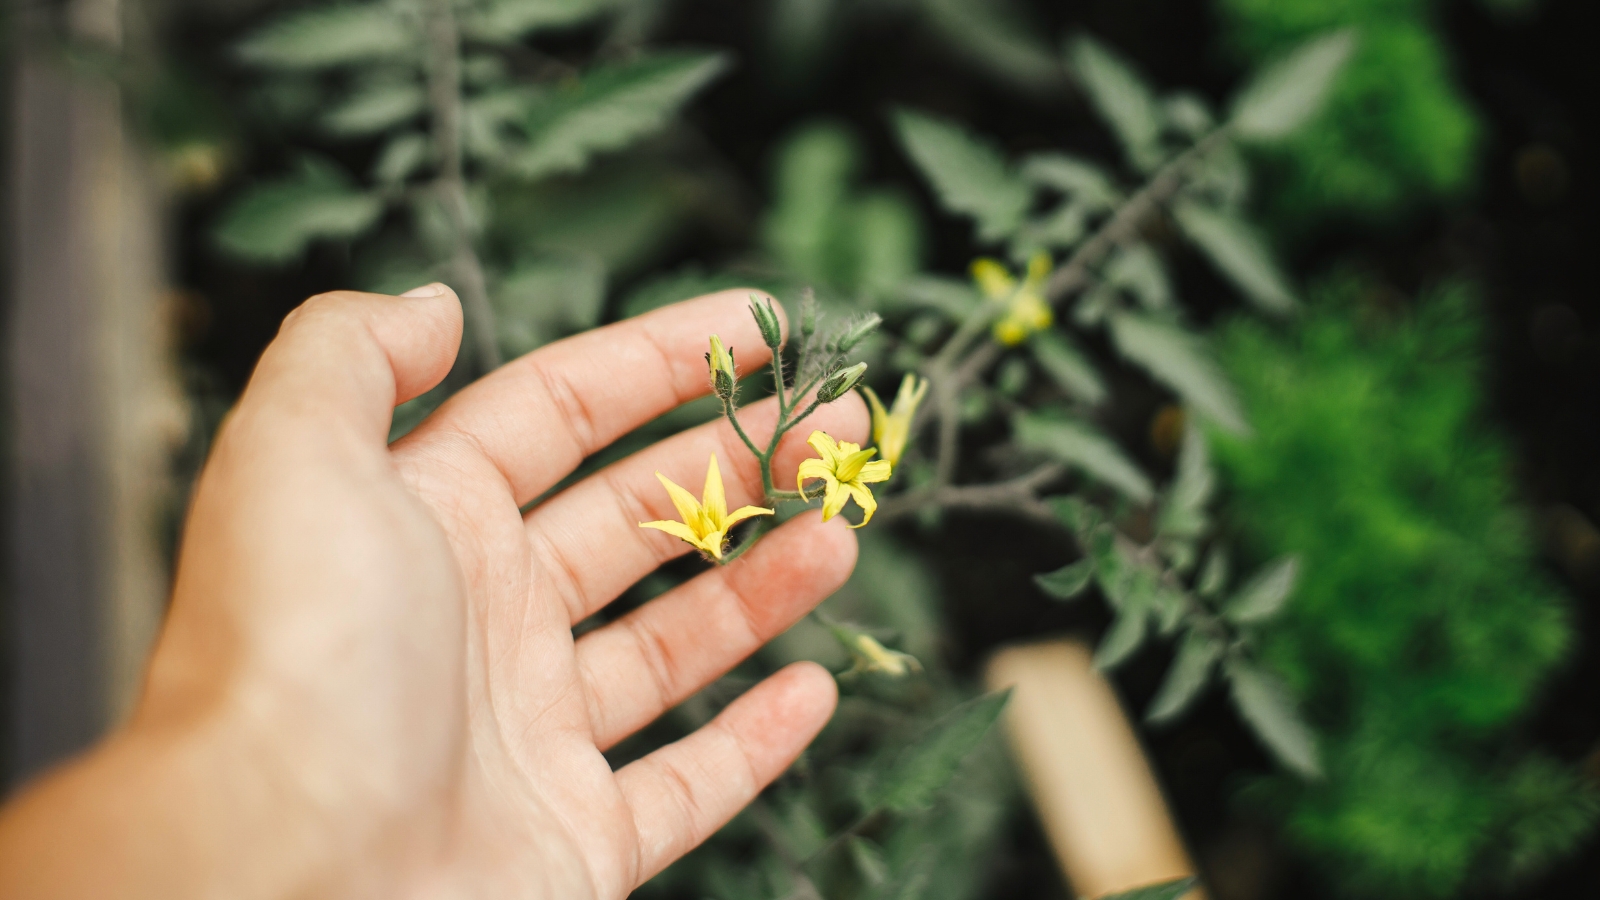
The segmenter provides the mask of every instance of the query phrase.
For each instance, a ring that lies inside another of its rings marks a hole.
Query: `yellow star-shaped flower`
[[[735,524],[750,517],[774,514],[774,510],[749,505],[729,513],[716,455],[712,454],[707,472],[702,500],[697,502],[692,494],[657,472],[656,476],[667,490],[683,522],[657,521],[639,523],[640,527],[659,530],[679,538],[715,559],[721,560],[729,529]]]
[[[1038,253],[1030,259],[1025,278],[1020,285],[1004,265],[990,258],[981,258],[973,262],[970,273],[982,293],[991,300],[1007,303],[1006,313],[992,326],[995,340],[1007,346],[1014,346],[1023,342],[1032,334],[1049,328],[1053,322],[1053,311],[1043,295],[1043,289],[1051,273],[1051,260],[1048,254]]]
[[[849,499],[854,498],[865,514],[863,522],[857,528],[867,524],[878,506],[867,484],[885,481],[891,476],[892,466],[885,460],[867,461],[878,451],[874,449],[862,450],[857,443],[838,442],[822,431],[814,431],[807,441],[820,455],[821,459],[807,459],[799,465],[796,485],[804,493],[806,480],[821,479],[826,483],[822,511],[825,522],[841,511]]]
[[[882,458],[896,468],[909,440],[911,427],[916,411],[929,388],[929,381],[908,373],[904,378],[891,408],[886,409],[877,395],[870,387],[863,388],[871,408],[873,440]]]

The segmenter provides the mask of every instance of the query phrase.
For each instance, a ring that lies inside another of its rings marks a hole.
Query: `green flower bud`
[[[879,328],[882,322],[881,316],[875,313],[869,313],[849,325],[840,335],[837,341],[837,352],[846,353]]]
[[[818,391],[818,400],[822,403],[830,403],[845,395],[859,383],[867,369],[867,363],[860,363],[841,370],[831,375],[823,381]]]
[[[775,351],[779,348],[782,342],[782,333],[780,321],[772,305],[772,301],[768,298],[765,302],[751,294],[751,301],[750,310],[761,332],[763,339],[767,345]]]
[[[712,388],[717,397],[725,401],[732,398],[737,380],[735,366],[731,349],[725,348],[718,335],[711,335],[710,340],[710,350],[706,355]]]

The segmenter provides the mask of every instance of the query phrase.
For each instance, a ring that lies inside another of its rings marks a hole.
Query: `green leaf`
[[[308,160],[302,163],[300,171],[290,176],[251,187],[227,209],[212,235],[221,249],[246,260],[268,263],[285,263],[297,258],[312,241],[325,238],[354,238],[374,225],[384,209],[381,198],[355,188],[347,177],[327,163]]]
[[[1096,110],[1111,125],[1133,163],[1141,169],[1148,170],[1160,160],[1159,137],[1162,123],[1160,109],[1151,90],[1130,65],[1112,50],[1089,36],[1082,35],[1070,42],[1067,51],[1069,59]]]
[[[1013,173],[999,150],[946,121],[908,110],[899,110],[894,115],[894,124],[908,153],[931,184],[941,203],[948,211],[972,217],[977,222],[979,239],[985,242],[999,242],[1017,230],[1032,201],[1032,190],[1028,184]]]
[[[1313,734],[1301,719],[1286,689],[1274,676],[1239,659],[1231,659],[1225,665],[1225,671],[1232,684],[1232,697],[1244,720],[1280,763],[1305,778],[1321,778],[1321,772]]]
[[[1094,668],[1101,671],[1112,670],[1130,658],[1142,645],[1147,634],[1148,612],[1141,608],[1125,609],[1119,614],[1112,626],[1097,648],[1093,661]]]
[[[1064,79],[1062,68],[1049,46],[1040,39],[1041,30],[1018,15],[1015,4],[996,0],[925,0],[924,7],[930,22],[953,47],[994,74],[1025,90],[1040,92],[1058,88]]]
[[[1172,288],[1162,261],[1147,245],[1140,243],[1120,249],[1103,270],[1102,275],[1105,282],[1133,294],[1146,309],[1156,311],[1169,308],[1172,304]]]
[[[1085,535],[1092,531],[1101,521],[1101,514],[1099,510],[1079,497],[1074,496],[1048,498],[1045,502],[1049,505],[1056,516],[1067,528],[1080,535]]]
[[[970,280],[949,278],[935,275],[920,275],[902,282],[895,296],[902,303],[935,309],[954,320],[962,320],[985,301],[974,288]]]
[[[1225,649],[1221,641],[1191,629],[1182,643],[1162,686],[1146,711],[1145,720],[1153,725],[1170,721],[1183,713],[1199,695],[1208,682],[1212,668]]]
[[[571,27],[592,19],[616,6],[615,0],[492,0],[473,13],[462,17],[461,28],[463,36],[488,43],[512,43],[540,29]]]
[[[418,133],[405,133],[392,138],[385,146],[373,168],[372,177],[381,184],[401,184],[427,162],[431,151],[431,143],[425,135]]]
[[[1097,165],[1081,158],[1062,153],[1042,153],[1029,156],[1023,160],[1021,171],[1022,176],[1037,185],[1054,189],[1066,194],[1092,211],[1111,208],[1121,201],[1122,195],[1112,178]]]
[[[1321,36],[1301,45],[1287,56],[1263,70],[1236,97],[1229,123],[1234,133],[1243,139],[1266,141],[1286,136],[1310,119],[1319,110],[1335,80],[1353,53],[1356,43],[1353,31],[1346,29]]]
[[[237,55],[245,63],[268,68],[287,69],[317,69],[415,55],[421,45],[421,37],[417,29],[387,4],[373,3],[359,6],[325,6],[287,15],[260,29],[238,46]]]
[[[419,84],[408,82],[386,82],[364,86],[323,117],[322,126],[332,134],[343,136],[361,136],[384,132],[420,114],[426,106],[426,93]]]
[[[1188,877],[1103,896],[1097,900],[1178,900],[1197,888],[1197,879]]]
[[[1224,606],[1223,613],[1227,619],[1237,624],[1247,624],[1269,619],[1281,610],[1292,593],[1299,576],[1299,559],[1294,555],[1276,561],[1259,572],[1236,593]]]
[[[593,327],[597,322],[605,296],[606,272],[597,259],[541,259],[522,263],[505,277],[494,292],[500,343],[508,358],[520,356],[558,337]]]
[[[1087,423],[1043,414],[1020,414],[1013,421],[1014,432],[1019,446],[1039,452],[1068,465],[1081,469],[1092,477],[1113,487],[1138,504],[1148,503],[1154,494],[1154,488],[1147,476],[1121,450],[1114,442]]]
[[[1124,357],[1146,369],[1153,377],[1173,390],[1198,414],[1227,431],[1242,434],[1248,430],[1238,399],[1223,373],[1206,352],[1200,339],[1176,326],[1140,314],[1120,312],[1110,318],[1113,343]]]
[[[1192,202],[1185,202],[1174,205],[1173,214],[1184,234],[1199,247],[1225,276],[1257,307],[1268,314],[1281,315],[1293,312],[1298,305],[1286,277],[1280,270],[1262,238],[1249,224],[1234,215]]]
[[[1202,566],[1196,589],[1201,596],[1209,598],[1217,596],[1226,585],[1229,573],[1229,559],[1226,551],[1220,543],[1212,546]]]
[[[1191,423],[1186,429],[1183,444],[1179,455],[1176,477],[1167,492],[1160,518],[1160,529],[1164,534],[1192,538],[1201,536],[1208,523],[1204,508],[1215,488],[1215,475],[1210,462],[1207,442],[1201,430]]]
[[[1107,397],[1107,389],[1097,370],[1071,341],[1053,329],[1035,334],[1028,345],[1038,363],[1063,391],[1091,405],[1099,405]]]
[[[881,808],[896,811],[927,809],[954,776],[961,763],[988,733],[1008,701],[1011,694],[1009,690],[983,696],[959,704],[931,725],[924,734],[907,745],[866,790],[862,800],[869,809]]]
[[[847,845],[856,868],[866,883],[871,886],[880,886],[888,881],[891,873],[882,849],[872,842],[857,835],[850,835],[847,839]]]
[[[1059,600],[1071,600],[1080,595],[1090,583],[1095,573],[1094,561],[1086,557],[1052,572],[1034,576],[1035,583],[1046,593]]]
[[[512,170],[528,179],[582,170],[594,155],[621,148],[667,125],[687,101],[726,69],[728,60],[720,54],[657,55],[597,70],[586,75],[577,86],[537,106],[526,124],[531,141],[512,158]]]

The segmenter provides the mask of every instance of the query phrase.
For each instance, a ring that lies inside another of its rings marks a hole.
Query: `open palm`
[[[724,335],[747,372],[768,361],[743,291],[712,295],[564,341],[509,364],[458,394],[402,441],[385,446],[392,407],[442,379],[460,343],[460,308],[452,294],[428,297],[334,294],[313,299],[287,321],[224,429],[199,487],[186,533],[173,607],[133,729],[169,722],[222,720],[230,753],[255,760],[267,771],[236,791],[238,805],[292,826],[293,846],[311,846],[326,859],[261,874],[291,889],[390,896],[621,897],[719,828],[787,765],[828,719],[836,699],[831,677],[813,664],[794,665],[757,686],[699,731],[615,772],[601,753],[720,675],[807,612],[848,577],[857,550],[845,523],[805,514],[780,527],[736,563],[709,571],[620,619],[574,640],[572,628],[688,545],[638,523],[674,517],[656,471],[698,493],[711,453],[720,456],[731,506],[760,501],[760,478],[754,462],[722,419],[678,435],[611,466],[522,512],[591,455],[635,427],[710,389],[701,356],[709,333]],[[863,404],[851,396],[819,411],[815,427],[859,441],[867,428]],[[810,450],[799,439],[779,453],[779,477],[789,479]],[[775,411],[758,404],[746,413],[747,428],[769,434]]]

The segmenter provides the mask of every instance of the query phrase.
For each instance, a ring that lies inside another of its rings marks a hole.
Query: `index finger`
[[[748,308],[751,296],[766,300],[765,292],[736,288],[690,300],[551,344],[501,367],[458,393],[402,440],[409,446],[465,436],[503,474],[519,507],[546,492],[590,456],[633,429],[678,406],[711,391],[705,357],[710,334],[719,334],[735,354],[741,373],[753,372],[769,361],[770,353]]]

